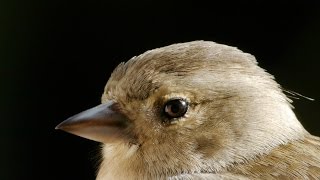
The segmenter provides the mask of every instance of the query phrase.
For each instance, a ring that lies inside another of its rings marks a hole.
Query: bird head
[[[243,52],[234,47],[205,41],[195,41],[176,44],[148,51],[121,64],[115,69],[105,87],[102,97],[102,104],[72,117],[61,123],[57,128],[92,140],[103,142],[103,160],[98,176],[108,176],[124,174],[131,175],[138,174],[142,177],[166,177],[184,173],[218,172],[234,164],[255,158],[256,155],[266,153],[274,147],[293,139],[298,139],[305,131],[293,113],[288,99],[282,92],[279,86],[271,75],[258,66],[254,56]]]

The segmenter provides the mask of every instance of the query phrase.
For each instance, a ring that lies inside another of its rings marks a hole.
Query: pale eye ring
[[[164,107],[164,111],[165,115],[169,118],[178,118],[184,116],[188,109],[188,102],[186,100],[182,99],[172,99],[174,100],[169,100],[165,105]]]

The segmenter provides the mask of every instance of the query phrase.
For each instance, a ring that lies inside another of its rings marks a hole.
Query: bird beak
[[[105,143],[109,143],[116,139],[124,135],[124,130],[127,126],[127,119],[119,110],[116,103],[111,101],[104,104],[102,104],[82,112],[69,118],[58,125],[56,128],[81,137],[96,141]]]

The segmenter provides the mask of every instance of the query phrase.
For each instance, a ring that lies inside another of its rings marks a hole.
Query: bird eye
[[[181,99],[173,99],[175,100],[171,100],[166,103],[164,109],[164,113],[170,118],[177,118],[182,116],[187,112],[188,108],[188,104],[185,100]]]

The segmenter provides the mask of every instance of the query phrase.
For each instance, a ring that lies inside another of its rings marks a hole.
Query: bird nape
[[[102,97],[102,104],[74,116],[59,124],[57,128],[76,135],[103,143],[102,159],[97,176],[97,180],[117,179],[320,179],[320,138],[313,136],[307,132],[297,119],[291,107],[291,100],[285,96],[278,83],[275,82],[274,77],[258,66],[255,57],[236,48],[208,41],[195,41],[175,44],[160,48],[150,50],[119,65],[113,72],[105,87]]]

